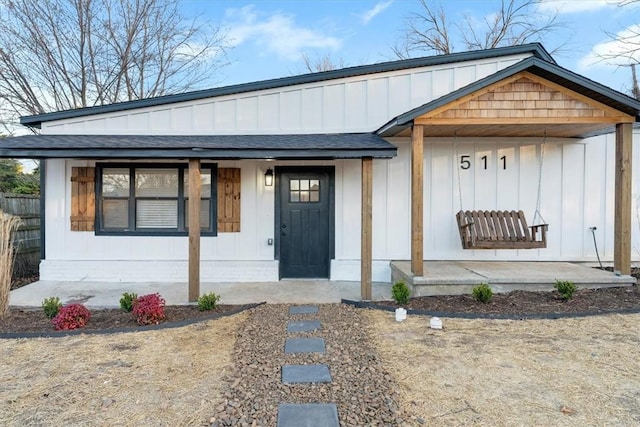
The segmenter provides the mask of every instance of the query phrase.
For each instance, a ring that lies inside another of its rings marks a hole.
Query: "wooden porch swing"
[[[503,211],[487,210],[463,210],[459,167],[458,171],[458,184],[460,203],[460,210],[456,215],[463,249],[527,249],[546,248],[546,235],[548,227],[540,213],[542,169],[546,136],[546,131],[541,147],[538,175],[538,184],[536,209],[534,216],[534,224],[537,218],[539,223],[528,227],[524,212],[520,210]]]
[[[523,211],[464,211],[460,210],[456,215],[463,249],[523,249],[546,248],[546,233],[548,229],[548,224],[528,225]]]

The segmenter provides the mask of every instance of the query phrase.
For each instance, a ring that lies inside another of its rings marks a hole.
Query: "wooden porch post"
[[[361,296],[362,300],[371,300],[372,296],[372,194],[373,172],[373,161],[371,157],[366,157],[362,159],[362,188],[361,211]]]
[[[631,265],[631,207],[632,185],[632,123],[618,123],[616,127],[615,183],[614,231],[614,271],[626,275],[630,275]]]
[[[188,260],[189,268],[189,285],[188,298],[190,302],[196,302],[200,295],[200,210],[201,188],[201,172],[199,159],[189,159],[189,168],[188,177],[189,187],[188,200],[189,248]]]
[[[424,131],[422,125],[413,125],[412,130],[411,163],[411,266],[411,270],[414,276],[423,276],[423,181],[423,164],[424,160],[423,153],[423,137]]]

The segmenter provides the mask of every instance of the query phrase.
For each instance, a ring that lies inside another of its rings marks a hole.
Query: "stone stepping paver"
[[[287,324],[287,333],[306,332],[311,332],[321,328],[320,321],[316,320],[306,320],[302,321],[289,321]]]
[[[328,366],[323,364],[316,365],[286,365],[282,367],[282,382],[286,384],[301,383],[331,383],[332,379]]]
[[[325,353],[325,346],[324,339],[320,338],[287,338],[285,342],[285,354],[300,353]]]
[[[318,313],[318,309],[319,310],[317,305],[307,305],[305,306],[298,306],[290,307],[289,312],[290,315],[297,314],[313,314]]]
[[[337,405],[333,403],[328,404],[280,404],[278,410],[277,427],[340,427],[338,418]]]

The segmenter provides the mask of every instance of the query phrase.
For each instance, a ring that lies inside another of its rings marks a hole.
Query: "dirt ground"
[[[248,316],[243,313],[173,329],[104,335],[82,335],[59,338],[0,339],[0,426],[53,425],[139,426],[143,425],[164,426],[202,425],[208,421],[221,397],[222,383],[220,379],[230,367],[232,351],[238,329]]]
[[[402,408],[413,425],[473,425],[490,426],[535,425],[572,426],[597,425],[626,426],[640,424],[640,314],[612,315],[552,320],[485,320],[443,319],[444,330],[429,329],[429,316],[409,316],[405,322],[396,322],[393,313],[368,310],[364,314],[370,321],[370,333],[387,369],[399,384]]]
[[[414,426],[484,425],[489,426],[533,425],[573,426],[594,425],[640,425],[640,314],[608,315],[550,320],[473,320],[444,318],[444,330],[430,330],[428,316],[409,315],[406,321],[398,323],[391,312],[359,309],[360,325],[368,329],[371,347],[375,348],[383,362],[381,370],[391,375],[390,383],[398,388],[402,418]],[[225,401],[225,378],[231,373],[233,348],[249,317],[248,312],[173,329],[101,335],[81,335],[57,338],[2,339],[0,346],[0,426],[46,425],[136,426],[143,425],[166,426],[206,425]]]

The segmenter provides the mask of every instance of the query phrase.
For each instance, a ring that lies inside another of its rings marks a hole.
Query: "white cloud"
[[[281,13],[275,13],[268,16],[261,16],[255,10],[253,5],[237,9],[230,9],[226,11],[227,25],[230,29],[229,35],[232,45],[239,45],[243,43],[253,41],[265,51],[276,55],[281,58],[296,61],[300,60],[300,53],[309,48],[320,48],[336,50],[342,46],[342,40],[336,37],[325,35],[315,30],[299,26],[295,22],[295,16]]]
[[[566,14],[591,11],[597,10],[609,6],[614,6],[621,0],[541,0],[539,4],[539,10],[543,12],[557,12],[560,14]]]
[[[360,18],[363,24],[367,24],[375,17],[381,13],[388,8],[392,4],[394,0],[388,0],[384,1],[379,1],[372,9],[368,10],[361,15]]]
[[[580,59],[578,65],[580,69],[585,69],[599,64],[606,65],[628,65],[633,62],[640,63],[640,24],[635,24],[616,34],[618,40],[609,40],[596,44],[587,55]]]

